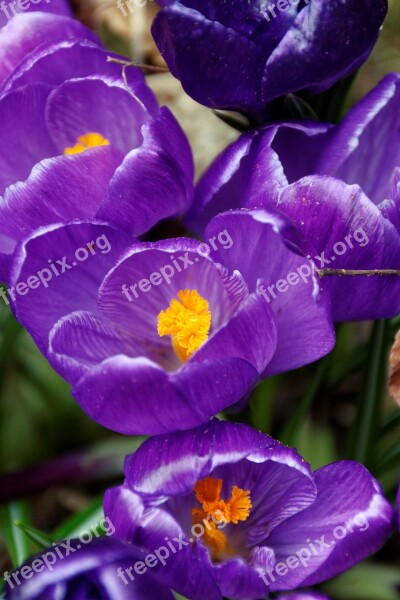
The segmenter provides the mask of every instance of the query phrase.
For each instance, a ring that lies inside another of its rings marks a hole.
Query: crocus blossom
[[[117,536],[143,547],[143,557],[154,554],[158,560],[153,564],[159,579],[193,600],[221,600],[222,596],[239,599],[254,599],[266,596],[269,591],[286,591],[313,585],[337,575],[378,550],[394,528],[395,512],[382,494],[380,486],[361,464],[350,461],[338,462],[312,472],[308,464],[293,450],[247,426],[215,421],[191,431],[156,437],[145,442],[136,453],[125,460],[125,484],[105,492],[105,514],[113,521]]]
[[[318,359],[333,348],[334,338],[329,301],[310,263],[293,244],[285,240],[294,229],[283,216],[262,211],[239,212],[221,216],[211,223],[204,242],[183,238],[131,245],[126,235],[105,223],[87,222],[51,226],[38,231],[18,246],[13,262],[9,294],[17,318],[26,327],[54,368],[74,386],[73,395],[89,416],[108,428],[130,434],[155,434],[193,427],[244,398],[261,377],[301,366]],[[299,285],[271,304],[263,295],[263,287],[293,271]],[[51,275],[51,264],[60,271],[60,275]],[[100,240],[103,251],[96,250],[96,240]],[[19,285],[31,281],[35,275],[34,285]]]
[[[322,124],[300,123],[274,125],[245,134],[220,155],[205,174],[197,187],[195,201],[188,218],[190,226],[200,232],[204,230],[209,220],[219,212],[242,207],[273,207],[285,213],[303,234],[310,244],[309,254],[313,257],[318,268],[355,270],[396,269],[400,268],[399,249],[400,215],[399,202],[400,163],[398,157],[398,135],[400,119],[400,76],[391,74],[370,95],[350,111],[342,123],[336,127]],[[356,276],[330,277],[326,285],[331,290],[333,319],[339,321],[392,317],[399,313],[399,276]],[[351,241],[352,249],[345,240],[358,229],[360,242]]]
[[[40,554],[31,558],[18,570],[5,574],[5,587],[4,591],[6,600],[36,600],[68,598],[70,600],[80,600],[92,598],[101,598],[111,600],[174,600],[169,589],[161,585],[148,574],[127,585],[118,575],[138,559],[140,551],[113,538],[96,538],[86,545],[82,544],[79,539],[68,540],[45,550]],[[24,578],[19,572],[24,569]]]
[[[159,108],[139,69],[128,69],[124,80],[121,65],[108,62],[109,54],[93,39],[82,39],[81,31],[86,29],[69,18],[38,14],[16,16],[4,30],[5,45],[1,51],[5,57],[16,45],[23,49],[27,28],[31,27],[38,32],[39,47],[32,49],[34,36],[30,35],[27,52],[5,80],[0,101],[0,118],[4,128],[0,148],[0,280],[8,280],[10,257],[17,242],[41,226],[81,218],[97,218],[117,224],[132,236],[141,235],[161,220],[184,212],[192,200],[193,163],[190,147],[178,123],[167,108]],[[46,42],[42,39],[43,31],[51,38]],[[6,35],[8,27],[12,27],[12,35]]]
[[[319,93],[356,70],[365,60],[374,46],[387,11],[387,0],[365,0],[361,11],[359,0],[287,0],[276,4],[258,0],[247,2],[240,0],[158,0],[163,8],[154,21],[152,34],[173,75],[179,79],[187,93],[200,103],[213,108],[235,109],[251,113],[260,113],[271,100],[299,90]]]
[[[199,184],[192,214],[194,224],[201,228],[213,216],[219,212],[241,206],[253,206],[255,202],[272,201],[278,190],[306,176],[318,174],[336,177],[348,184],[357,184],[374,204],[398,227],[400,219],[399,197],[400,173],[399,145],[400,103],[400,74],[394,73],[388,75],[360,102],[350,109],[340,124],[335,126],[316,122],[302,122],[282,123],[257,129],[244,134],[226,149],[212,165]]]

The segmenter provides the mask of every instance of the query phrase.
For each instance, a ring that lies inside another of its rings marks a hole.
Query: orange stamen
[[[221,498],[223,480],[211,477],[207,477],[198,481],[194,487],[196,498],[201,505],[201,508],[194,508],[192,512],[193,524],[204,523],[205,529],[203,540],[211,548],[213,558],[217,559],[224,553],[232,554],[232,550],[228,545],[227,537],[218,527],[218,523],[231,523],[235,525],[240,521],[246,521],[249,516],[252,506],[249,490],[243,490],[236,486],[232,486],[231,498],[226,501]]]
[[[171,335],[173,348],[182,362],[186,362],[190,357],[208,338],[211,325],[211,313],[209,309],[209,303],[195,290],[184,289],[177,293],[179,300],[172,299],[168,308],[160,312],[158,316],[158,333],[160,337],[167,335]]]
[[[65,155],[72,155],[81,153],[86,151],[91,148],[102,146],[110,145],[109,141],[99,133],[90,132],[80,136],[77,139],[77,143],[72,147],[67,147],[63,150]]]

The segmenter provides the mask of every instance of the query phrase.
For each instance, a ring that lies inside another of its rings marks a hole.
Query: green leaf
[[[384,436],[395,428],[400,427],[400,409],[396,409],[390,412],[384,419],[382,425],[381,431],[381,435]]]
[[[329,355],[320,361],[317,366],[315,373],[303,398],[299,403],[291,418],[288,421],[279,439],[285,444],[292,446],[297,446],[299,433],[306,419],[313,402],[317,396],[323,382],[327,375],[330,366],[331,356]]]
[[[70,539],[78,537],[82,533],[86,531],[92,531],[99,526],[99,524],[104,518],[104,513],[102,504],[103,496],[97,499],[84,510],[68,519],[63,525],[58,528],[53,532],[52,536],[55,540]]]
[[[297,434],[296,448],[301,456],[310,463],[313,470],[320,468],[337,460],[333,435],[329,427],[314,423],[308,419],[303,424]]]
[[[13,566],[16,567],[20,566],[31,554],[31,549],[29,541],[20,528],[16,526],[15,522],[29,520],[25,503],[19,502],[15,502],[4,506],[0,507],[0,519],[1,531],[5,541]]]
[[[292,119],[299,119],[313,121],[318,121],[320,120],[317,114],[310,104],[300,97],[290,92],[284,99],[284,108],[285,112],[289,114]]]
[[[368,467],[374,455],[374,447],[377,437],[377,432],[381,415],[380,414],[386,380],[387,358],[390,341],[390,321],[378,321],[374,324],[368,348],[368,354],[362,386],[358,399],[355,419],[352,427],[348,455]]]
[[[400,465],[400,442],[398,442],[385,453],[377,467],[378,471],[383,471],[392,467]]]
[[[255,428],[266,433],[271,432],[273,407],[274,405],[273,401],[276,394],[278,381],[278,377],[271,377],[258,385],[253,392],[249,400],[250,416],[250,424]]]
[[[20,529],[21,529],[28,539],[32,541],[39,550],[45,549],[52,545],[55,540],[53,539],[45,533],[30,526],[20,521],[16,520],[14,523]]]
[[[359,565],[330,582],[323,585],[324,590],[332,600],[398,600],[398,590],[400,586],[400,570],[395,567],[389,567],[368,562]]]

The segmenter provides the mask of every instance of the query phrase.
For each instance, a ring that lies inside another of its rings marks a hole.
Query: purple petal
[[[256,563],[254,565],[248,565],[241,559],[233,559],[213,567],[213,575],[218,584],[221,591],[224,597],[237,598],[258,598],[265,597],[266,592],[266,588],[256,569]],[[263,566],[270,564],[265,560],[262,561]]]
[[[97,312],[97,296],[100,283],[128,244],[128,240],[124,234],[106,224],[88,222],[63,225],[54,225],[39,229],[30,237],[19,245],[15,252],[9,286],[14,289],[18,283],[32,282],[29,286],[20,286],[22,294],[15,290],[14,295],[13,309],[20,323],[27,329],[43,352],[47,352],[49,331],[59,319],[69,313],[78,310]],[[84,261],[77,260],[77,253],[81,256],[85,255],[76,251],[86,249],[90,243],[97,253],[92,256],[87,249],[88,258]],[[54,273],[52,263],[58,274]]]
[[[258,109],[261,101],[261,82],[265,59],[264,49],[245,37],[237,34],[231,29],[222,24],[207,18],[200,12],[175,2],[160,12],[152,24],[152,34],[173,75],[180,80],[184,89],[199,102],[210,107]],[[236,58],[234,60],[227,60],[227,56]],[[197,32],[194,42],[193,31]]]
[[[266,304],[257,294],[252,294],[241,307],[240,311],[215,333],[210,338],[193,356],[193,361],[197,362],[218,360],[223,356],[229,356],[242,359],[253,365],[260,374],[267,367],[275,353],[277,340],[276,323],[272,310]]]
[[[78,21],[67,17],[48,14],[41,12],[15,16],[7,25],[0,30],[0,82],[4,81],[27,55],[41,45],[71,38],[78,38],[90,40],[96,44],[100,43],[96,35]]]
[[[108,359],[91,370],[79,380],[73,391],[73,395],[86,413],[93,419],[108,428],[129,435],[147,434],[154,435],[193,427],[205,422],[215,414],[235,403],[248,392],[257,379],[257,371],[251,364],[238,358],[227,358],[199,363],[189,363],[175,374],[168,374],[157,364],[145,358],[131,358],[119,355]]]
[[[36,3],[31,2],[22,4],[11,0],[6,0],[2,2],[0,16],[0,28],[4,27],[16,14],[30,12],[34,12],[38,11],[43,12],[47,12],[67,16],[72,16],[72,12],[67,0],[58,0],[54,1],[50,0],[40,0],[39,3],[35,2]]]
[[[41,161],[34,168],[26,181],[16,183],[7,188],[0,202],[0,218],[3,233],[17,241],[27,236],[37,228],[48,224],[77,219],[93,218],[106,195],[110,180],[123,157],[118,150],[110,146],[105,146],[92,149],[80,154],[68,156],[58,156]]]
[[[58,87],[51,95],[47,104],[46,117],[48,129],[60,155],[68,147],[74,146],[80,136],[92,132],[99,133],[124,154],[142,143],[141,127],[148,120],[149,115],[144,105],[137,99],[132,96],[123,83],[110,78],[102,78],[93,76],[89,79],[80,79],[67,81]]]
[[[318,268],[361,270],[367,269],[400,269],[400,237],[394,226],[384,218],[379,210],[364,194],[358,186],[349,186],[338,180],[327,177],[315,176],[305,178],[289,186],[282,192],[277,207],[290,217],[299,229],[314,247],[316,253],[312,258]],[[337,321],[343,321],[388,318],[397,315],[400,310],[400,278],[395,276],[350,276],[342,277],[334,276],[324,279],[324,287],[331,293],[333,318]]]
[[[165,361],[170,368],[179,364],[171,348],[170,340],[166,337],[160,338],[157,331],[157,318],[159,313],[168,307],[172,299],[177,297],[178,292],[187,288],[197,290],[199,294],[209,302],[212,319],[212,331],[225,324],[237,309],[236,298],[212,261],[198,253],[199,242],[183,238],[150,244],[136,244],[121,259],[105,280],[99,292],[99,305],[103,315],[122,330],[129,331],[134,321],[136,338],[142,341],[143,354],[159,362]],[[145,286],[140,282],[149,282]]]
[[[11,265],[11,253],[13,252],[15,245],[15,241],[11,238],[7,236],[0,232],[0,283],[4,283],[8,282],[9,278],[9,273]]]
[[[272,182],[279,186],[287,186],[287,181],[277,154],[272,150],[271,145],[276,133],[276,128],[265,129],[263,136],[256,133],[248,133],[243,135],[223,152],[205,173],[197,185],[195,200],[187,219],[189,224],[194,230],[202,233],[208,221],[219,213],[230,209],[239,208],[243,206],[255,206],[264,195],[272,202],[275,197]]]
[[[172,593],[150,576],[149,571],[133,580],[129,577],[127,569],[142,558],[139,549],[121,542],[114,538],[106,537],[95,539],[85,546],[78,539],[59,544],[57,550],[63,557],[52,563],[52,558],[57,556],[54,548],[49,548],[43,553],[29,559],[25,564],[30,570],[27,578],[20,580],[16,571],[16,580],[10,574],[11,585],[5,585],[5,596],[7,600],[39,600],[45,598],[51,600],[66,596],[75,600],[84,600],[101,595],[110,600],[147,600],[155,598],[159,600],[173,600]],[[45,568],[44,557],[52,567]],[[36,567],[32,570],[33,563]],[[124,578],[120,577],[121,571]],[[20,581],[17,587],[16,581]]]
[[[223,496],[229,497],[232,487],[236,485],[242,489],[251,490],[252,507],[249,518],[244,522],[237,525],[235,529],[236,533],[244,539],[247,547],[253,548],[251,562],[256,566],[257,562],[268,559],[269,563],[274,552],[269,543],[268,537],[274,529],[287,519],[310,506],[315,500],[317,492],[311,471],[294,449],[278,446],[272,451],[268,448],[257,454],[257,458],[251,456],[234,464],[226,464],[218,467],[212,472],[213,476],[223,480]],[[268,556],[264,557],[255,552],[257,548],[266,549]]]
[[[123,67],[108,60],[108,57],[122,58],[101,48],[96,44],[86,39],[63,39],[57,42],[40,46],[26,57],[10,75],[3,87],[2,92],[4,93],[30,83],[34,83],[38,81],[47,83],[53,86],[57,86],[69,79],[82,78],[94,75],[101,75],[122,81]],[[158,105],[154,95],[146,84],[145,79],[140,69],[132,67],[126,70],[127,83],[134,94],[144,103],[151,114],[156,114],[158,110]]]
[[[129,153],[111,180],[109,192],[105,201],[98,214],[98,218],[108,220],[124,229],[128,229],[133,236],[140,236],[162,219],[183,213],[191,203],[193,194],[193,161],[190,147],[182,130],[168,109],[162,108],[159,115],[144,125],[142,129],[143,142],[140,147]]]
[[[377,551],[383,544],[392,531],[394,524],[394,511],[383,495],[379,485],[362,465],[348,461],[342,461],[318,470],[315,475],[318,492],[317,499],[309,508],[294,516],[275,529],[268,539],[268,544],[274,548],[278,562],[287,561],[289,556],[296,557],[297,552],[304,558],[297,561],[297,566],[286,569],[287,573],[279,577],[276,572],[270,580],[272,590],[282,590],[315,584],[335,576]]]
[[[390,199],[386,199],[378,205],[383,215],[395,226],[396,230],[400,233],[400,167],[396,167],[393,172],[391,180],[391,184]]]
[[[146,554],[151,553],[160,548],[165,548],[159,553],[166,556],[163,564],[158,563],[155,573],[158,580],[172,587],[192,600],[203,600],[205,595],[210,600],[222,600],[222,596],[212,576],[208,551],[200,544],[190,545],[185,534],[175,520],[165,512],[154,507],[145,507],[139,496],[125,485],[120,487],[107,490],[104,499],[104,509],[105,513],[114,525],[118,537],[127,541],[136,543],[147,550]]]
[[[214,419],[209,423],[189,432],[180,432],[165,436],[159,436],[146,441],[137,452],[126,459],[125,474],[128,485],[139,494],[153,496],[179,496],[191,493],[196,482],[205,477],[219,467],[237,464],[245,459],[256,464],[270,461],[289,466],[297,471],[308,485],[313,488],[312,477],[308,464],[299,457],[296,451],[284,446],[277,441],[245,425],[223,422]]]
[[[328,145],[322,155],[317,172],[335,176],[350,184],[357,183],[370,198],[376,204],[389,197],[391,179],[394,169],[400,165],[399,155],[400,151],[400,112],[399,108],[400,96],[400,74],[389,74],[364,99],[351,109],[340,125],[336,127]]]
[[[111,356],[122,354],[126,351],[126,342],[110,324],[99,316],[89,312],[78,311],[60,319],[51,330],[49,340],[49,360],[57,372],[67,379],[70,383],[74,384],[92,367],[97,365]]]
[[[35,84],[7,95],[0,100],[0,119],[2,123],[2,138],[3,142],[0,146],[0,194],[9,185],[17,181],[23,181],[28,177],[34,165],[41,160],[57,153],[54,145],[47,131],[44,115],[45,106],[51,87],[46,84]],[[18,130],[16,130],[15,115],[18,114]]]
[[[303,176],[314,173],[322,149],[327,141],[327,132],[331,126],[315,123],[284,123],[280,125],[268,127],[244,134],[217,157],[196,186],[194,203],[188,214],[187,221],[190,227],[195,231],[202,234],[208,221],[219,213],[238,208],[270,207],[275,204],[279,189]],[[299,155],[298,148],[302,150]]]
[[[289,183],[292,183],[304,176],[314,174],[319,172],[317,166],[320,160],[321,154],[331,138],[332,132],[336,130],[332,125],[324,123],[303,121],[298,123],[281,123],[276,128],[276,134],[271,144],[272,149],[276,152],[283,167],[285,175]]]
[[[286,237],[293,227],[283,217],[260,210],[261,211],[232,211],[216,217],[208,226],[206,232],[206,239],[211,239],[225,231],[229,233],[233,241],[232,247],[216,252],[215,260],[219,260],[228,267],[230,271],[238,270],[243,276],[251,291],[263,289],[263,295],[259,297],[272,308],[277,318],[278,338],[276,354],[264,372],[264,376],[296,368],[319,359],[332,349],[335,339],[331,318],[329,297],[320,287],[316,275],[312,273],[312,267],[306,258],[297,254],[287,246]],[[279,282],[286,282],[283,293],[278,292]],[[291,285],[286,281],[294,281],[296,285]]]
[[[308,88],[314,93],[319,93],[329,88],[332,84],[353,72],[364,62],[370,53],[377,39],[380,27],[387,13],[387,1],[365,0],[362,8],[366,11],[360,16],[360,8],[358,0],[313,0],[300,10],[295,22],[267,60],[263,80],[263,97],[264,102],[288,93]]]

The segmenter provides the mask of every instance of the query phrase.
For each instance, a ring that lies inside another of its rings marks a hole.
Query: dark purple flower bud
[[[156,42],[173,75],[179,79],[187,93],[200,103],[213,108],[235,109],[251,113],[262,112],[269,101],[292,92],[304,90],[318,94],[356,70],[367,58],[375,43],[387,10],[387,0],[365,0],[361,5],[359,0],[280,0],[276,2],[264,0],[162,0],[163,9],[156,17],[152,30]]]

